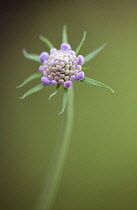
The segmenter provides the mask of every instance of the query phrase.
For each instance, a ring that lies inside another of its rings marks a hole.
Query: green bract
[[[52,98],[50,97],[52,97],[57,94],[57,93],[59,89],[60,85],[59,83],[56,87],[56,88],[55,92],[50,95],[49,100]]]
[[[49,48],[50,49],[54,48],[53,44],[45,37],[42,35],[40,35],[40,40],[44,42],[46,45],[47,43],[47,45]]]
[[[76,80],[83,82],[100,87],[109,89],[110,90],[114,93],[114,91],[108,86],[102,83],[90,78],[86,77],[83,78],[77,79]],[[95,57],[106,45],[106,43],[101,46],[88,54],[83,58],[84,60],[84,64],[85,64]],[[39,54],[32,54],[27,52],[26,49],[23,49],[23,53],[24,57],[30,60],[37,61],[35,62],[41,63]],[[27,96],[39,91],[40,90],[44,89],[46,87],[44,84],[40,84],[28,91],[21,97],[19,98],[23,99],[27,97]],[[35,79],[43,77],[42,71],[38,73],[35,73],[30,76],[26,79],[25,79],[23,83],[16,88],[19,88],[23,86],[29,82]],[[64,85],[63,90],[63,97],[62,110],[59,114],[63,113],[65,109],[67,102],[69,93],[68,86],[67,89]],[[40,35],[40,40],[44,42],[49,48],[51,51],[51,49],[56,50],[54,47],[54,46],[47,38],[42,35]],[[63,27],[62,34],[62,43],[68,43],[68,41],[67,28],[65,24]],[[86,38],[86,32],[84,32],[83,35],[82,39],[75,51],[75,55],[77,56]],[[58,84],[57,83],[56,88],[54,93],[50,95],[49,100],[57,93],[60,87],[60,84]],[[86,69],[88,68],[84,66],[84,67],[82,66],[82,70]],[[82,57],[81,54],[80,56]],[[43,69],[43,66],[42,67]],[[83,74],[84,76],[84,73]]]
[[[37,54],[32,54],[27,52],[26,49],[23,49],[22,51],[25,58],[29,59],[30,60],[36,61],[36,62],[40,63],[39,55]]]
[[[86,63],[88,62],[95,57],[101,50],[102,52],[102,49],[108,44],[106,43],[104,44],[90,53],[84,57],[85,64]]]
[[[29,90],[21,97],[19,98],[22,99],[23,99],[27,97],[27,96],[39,91],[40,90],[44,89],[46,87],[42,84],[40,84],[36,86]]]
[[[86,32],[84,32],[83,37],[79,45],[75,51],[76,55],[78,54],[86,38]]]
[[[19,88],[23,86],[29,82],[35,79],[40,78],[41,78],[41,73],[35,73],[29,76],[29,77],[25,79],[21,85],[17,86],[17,88]]]
[[[112,91],[113,94],[115,92],[108,86],[100,82],[90,78],[85,77],[80,81],[85,82],[89,84],[94,85],[99,87],[106,88]]]
[[[59,115],[63,113],[65,109],[67,103],[68,97],[68,88],[64,88],[63,97],[62,110],[59,114]]]

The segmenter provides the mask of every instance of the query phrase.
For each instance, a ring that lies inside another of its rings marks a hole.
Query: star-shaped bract
[[[35,73],[30,76],[19,86],[17,88],[24,86],[27,83],[35,79],[40,78],[41,78],[41,84],[40,84],[33,88],[28,91],[21,97],[19,98],[23,99],[29,95],[43,89],[47,86],[53,85],[57,87],[56,88],[55,92],[49,97],[49,99],[58,92],[60,86],[62,85],[64,90],[63,95],[63,101],[62,110],[59,114],[63,113],[65,109],[67,103],[69,91],[68,90],[73,84],[74,81],[80,81],[84,82],[101,87],[110,89],[114,94],[114,91],[108,86],[102,83],[87,77],[85,77],[85,74],[83,70],[83,65],[87,63],[88,62],[100,52],[106,45],[106,43],[100,47],[83,57],[82,55],[78,55],[79,52],[85,40],[86,36],[86,32],[84,32],[83,37],[79,45],[76,50],[73,50],[68,42],[67,30],[66,26],[63,27],[62,38],[62,43],[59,50],[56,49],[53,45],[47,38],[42,35],[40,37],[41,40],[46,43],[49,48],[50,48],[50,52],[42,52],[40,55],[36,54],[32,54],[28,53],[24,48],[23,51],[23,55],[28,59],[41,63],[39,67],[39,73]]]

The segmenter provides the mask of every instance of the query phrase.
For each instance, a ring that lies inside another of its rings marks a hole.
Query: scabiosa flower
[[[44,52],[41,53],[40,58],[43,64],[39,66],[39,71],[42,72],[43,76],[41,80],[42,83],[47,86],[52,85],[57,85],[61,84],[66,88],[67,88],[71,87],[75,79],[76,80],[78,81],[83,79],[84,77],[84,72],[81,70],[84,63],[84,58],[82,55],[76,56],[75,52],[72,49],[71,51],[71,47],[68,43],[64,43],[62,44],[61,45],[59,50],[55,49],[57,48],[52,48],[50,51],[50,55],[49,55]]]
[[[62,38],[62,42],[60,46],[60,49],[55,48],[51,42],[45,37],[41,35],[40,39],[47,44],[51,51],[47,52],[43,52],[39,54],[41,55],[36,54],[32,54],[28,53],[24,48],[23,51],[23,55],[27,58],[31,60],[36,61],[41,63],[38,69],[39,73],[36,73],[27,78],[19,87],[21,87],[32,80],[37,78],[41,78],[41,84],[31,89],[23,95],[22,99],[23,99],[27,96],[33,93],[43,89],[47,86],[48,86],[52,85],[57,87],[56,88],[55,92],[51,95],[49,99],[58,92],[59,86],[63,86],[64,90],[63,99],[63,104],[61,113],[65,110],[66,102],[67,104],[68,95],[69,91],[68,90],[73,84],[75,81],[79,81],[84,82],[101,87],[107,88],[114,92],[111,88],[106,85],[102,83],[87,77],[85,77],[85,74],[83,70],[86,69],[83,65],[90,61],[93,57],[94,57],[103,49],[106,44],[106,43],[92,52],[85,56],[81,55],[78,55],[79,52],[85,40],[86,36],[86,32],[84,32],[83,37],[81,41],[76,50],[72,50],[72,48],[68,42],[67,31],[66,26],[63,27]]]

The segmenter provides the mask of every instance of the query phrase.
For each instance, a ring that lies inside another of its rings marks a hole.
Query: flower
[[[59,87],[62,85],[64,89],[62,113],[65,109],[66,103],[67,103],[68,95],[69,94],[68,89],[73,85],[74,81],[78,81],[85,82],[89,84],[94,85],[101,87],[110,89],[113,93],[114,92],[110,87],[102,83],[90,78],[86,77],[85,78],[85,74],[83,70],[87,68],[82,66],[88,62],[100,52],[106,45],[106,43],[100,47],[91,52],[87,55],[86,56],[80,55],[78,55],[79,52],[85,40],[86,36],[86,32],[84,32],[83,37],[80,43],[76,49],[77,50],[72,50],[72,47],[68,43],[67,30],[66,26],[63,27],[62,38],[62,42],[60,47],[61,48],[57,50],[49,40],[45,37],[41,35],[40,38],[50,49],[50,52],[43,52],[39,54],[41,55],[28,53],[24,48],[23,51],[23,55],[28,59],[41,63],[38,69],[40,73],[35,73],[27,78],[18,88],[23,86],[27,83],[37,78],[41,78],[41,84],[40,84],[33,88],[28,91],[21,97],[19,98],[23,99],[29,95],[43,89],[47,86],[48,86],[52,85],[57,87],[56,88],[55,92],[51,95],[49,99],[58,92]]]
[[[50,56],[48,53],[44,52],[43,51],[40,55],[40,62],[41,60],[43,64],[39,66],[39,70],[43,75],[42,79],[41,77],[41,81],[45,86],[53,85],[57,86],[55,85],[61,84],[66,88],[68,88],[72,86],[74,80],[76,80],[78,81],[83,79],[84,77],[84,72],[82,71],[81,70],[84,63],[84,58],[82,55],[76,56],[75,52],[72,49],[71,51],[71,46],[67,43],[62,43],[59,50],[55,49],[57,48],[52,48],[50,51]]]

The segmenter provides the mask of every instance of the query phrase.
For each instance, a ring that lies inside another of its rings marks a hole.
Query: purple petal
[[[69,76],[65,76],[65,80],[69,80],[71,78]]]
[[[48,86],[52,83],[51,82],[47,77],[43,77],[42,76],[41,81],[44,85]]]
[[[56,76],[55,75],[54,80],[58,81],[60,79],[58,78],[60,77]]]
[[[71,50],[71,46],[69,44],[65,43],[61,44],[60,50],[61,49],[63,51],[70,51]]]
[[[83,79],[84,77],[84,72],[82,71],[80,72],[76,75],[75,80],[77,80],[78,81]]]
[[[72,81],[75,80],[75,75],[71,75],[73,76],[70,76],[70,80]]]
[[[77,65],[76,68],[79,72],[80,71],[82,67],[80,66],[82,65]]]
[[[65,81],[64,83],[64,87],[66,88],[70,88],[68,87],[72,86],[73,82],[72,84],[72,81]]]
[[[51,83],[52,85],[56,86],[57,85],[57,81],[56,80],[52,80]]]
[[[77,63],[81,65],[85,64],[84,63],[84,57],[81,55],[79,55],[77,59]]]
[[[50,51],[51,54],[57,52],[57,49],[56,48],[52,48]]]
[[[58,83],[59,81],[59,84],[64,84],[64,79],[59,79]]]
[[[42,52],[40,55],[40,60],[42,63],[46,60],[48,59],[49,55],[47,52]]]
[[[43,72],[44,71],[44,67],[45,66],[41,65],[39,67],[39,72]]]

